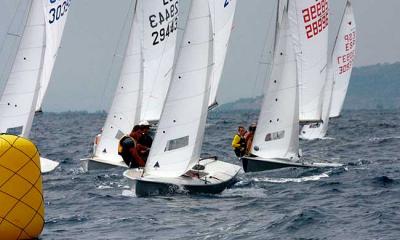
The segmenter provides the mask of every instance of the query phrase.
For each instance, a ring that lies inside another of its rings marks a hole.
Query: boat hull
[[[243,166],[244,172],[255,172],[271,170],[290,167],[305,168],[325,168],[340,167],[344,165],[337,163],[317,163],[297,162],[293,162],[289,160],[285,159],[269,159],[258,157],[242,157],[241,159]]]
[[[103,170],[115,168],[128,168],[126,164],[123,162],[118,162],[118,163],[105,160],[96,158],[86,158],[80,160],[80,164],[83,169],[85,172],[93,170]]]
[[[203,177],[198,178],[196,177],[183,176],[170,178],[164,177],[142,177],[143,171],[140,169],[130,169],[124,172],[124,176],[127,177],[130,183],[132,191],[134,191],[137,196],[142,197],[158,195],[165,195],[177,193],[179,190],[193,194],[217,194],[222,192],[228,187],[232,186],[236,181],[236,176],[240,170],[239,166],[215,160],[208,159],[199,163],[205,167],[204,172],[208,174]]]

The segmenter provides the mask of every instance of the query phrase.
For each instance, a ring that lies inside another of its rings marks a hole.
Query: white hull
[[[117,162],[105,159],[102,159],[95,157],[91,158],[85,158],[80,160],[80,164],[84,171],[86,172],[92,170],[99,170],[115,168],[128,168],[128,166],[123,161]]]
[[[52,171],[56,169],[59,164],[59,162],[58,162],[41,157],[40,156],[41,172],[43,173],[47,173]]]
[[[311,140],[320,139],[324,138],[326,134],[325,123],[321,122],[317,122],[319,123],[315,123],[304,125],[301,130],[299,135],[300,139],[307,140]]]
[[[340,167],[344,164],[336,163],[321,163],[309,162],[297,161],[297,162],[286,159],[269,159],[258,157],[242,157],[241,159],[243,164],[243,168],[245,172],[254,172],[270,170],[289,167],[312,168],[329,168]]]
[[[128,178],[133,192],[138,196],[160,195],[171,194],[175,192],[179,189],[183,189],[191,193],[207,193],[216,194],[221,192],[226,188],[233,184],[236,176],[241,169],[239,166],[213,159],[203,159],[196,166],[205,167],[201,170],[193,169],[188,173],[182,176],[172,178],[151,176],[142,177],[143,171],[142,169],[130,169],[125,171],[123,175]]]

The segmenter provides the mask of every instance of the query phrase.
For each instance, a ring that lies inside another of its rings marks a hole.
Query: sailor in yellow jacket
[[[237,157],[243,157],[246,151],[246,141],[244,136],[245,136],[246,131],[244,127],[239,125],[238,130],[234,137],[232,142],[232,146]]]

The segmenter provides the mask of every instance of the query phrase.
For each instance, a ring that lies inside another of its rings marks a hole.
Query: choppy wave
[[[395,111],[382,113],[378,111],[346,111],[340,119],[332,119],[329,124],[329,140],[300,142],[304,157],[308,159],[326,159],[344,164],[344,167],[326,170],[316,169],[291,169],[253,173],[241,173],[236,184],[219,195],[190,195],[184,192],[173,195],[138,199],[130,189],[120,170],[82,172],[79,159],[90,156],[92,140],[102,126],[106,115],[81,113],[53,114],[45,113],[36,117],[33,127],[32,136],[42,155],[60,161],[60,167],[55,171],[43,176],[44,193],[46,208],[46,223],[41,239],[251,239],[398,239],[400,177],[399,132],[400,113]],[[257,119],[257,112],[242,113],[213,111],[209,116],[202,153],[209,155],[216,155],[222,160],[236,164],[240,164],[229,145],[238,125],[247,126]]]
[[[297,178],[256,178],[252,179],[256,182],[261,182],[280,183],[284,183],[293,182],[298,183],[310,181],[317,181],[323,178],[328,178],[330,172],[326,172],[319,175],[309,176],[308,176]]]

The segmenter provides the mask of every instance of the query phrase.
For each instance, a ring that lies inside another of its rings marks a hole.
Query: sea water
[[[122,175],[123,170],[117,169],[84,173],[80,167],[79,159],[90,156],[94,136],[99,132],[105,120],[106,114],[70,113],[44,113],[35,117],[32,138],[37,144],[42,155],[61,163],[58,169],[43,178],[46,209],[45,226],[41,239],[318,239],[400,239],[400,110],[359,110],[343,112],[342,117],[331,120],[327,139],[301,142],[304,157],[311,161],[326,161],[343,163],[344,167],[328,169],[296,169],[292,168],[256,173],[240,174],[235,185],[221,194],[213,195],[188,195],[184,193],[167,196],[137,198],[129,189],[128,182]],[[248,111],[228,112],[213,111],[209,116],[203,150],[204,155],[217,155],[219,159],[240,165],[230,146],[238,125],[248,126],[257,119],[257,112]]]

